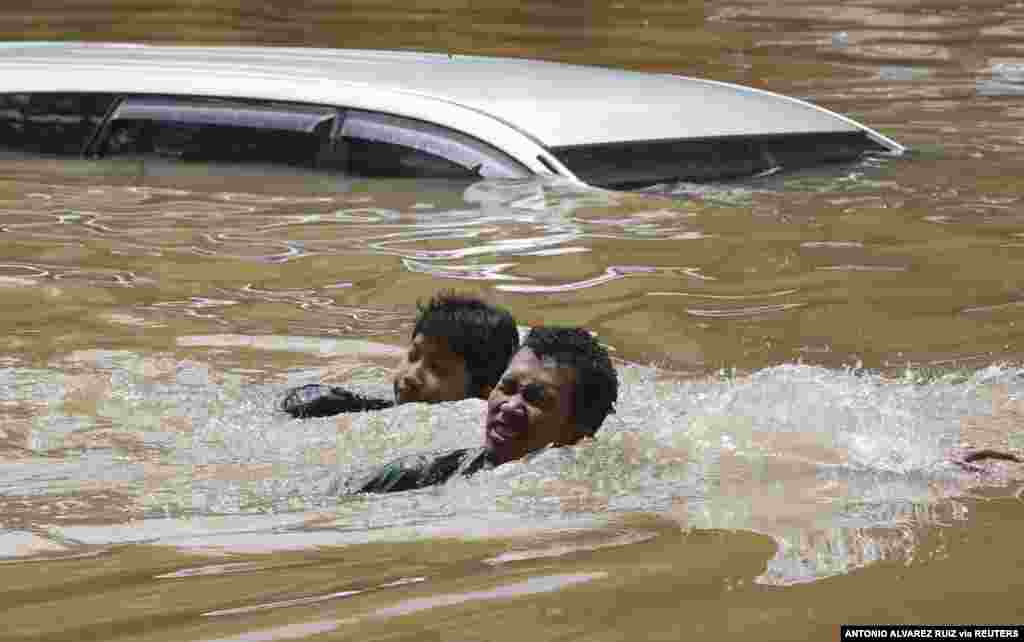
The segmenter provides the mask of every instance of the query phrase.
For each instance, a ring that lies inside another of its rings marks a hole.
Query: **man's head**
[[[593,435],[612,409],[617,398],[618,380],[606,350],[586,331],[580,328],[538,327],[531,331],[489,397],[484,430],[485,446],[491,450],[493,460],[499,464],[516,459],[550,444],[560,446],[573,444],[583,437]]]
[[[446,292],[434,296],[424,305],[418,303],[419,315],[411,335],[410,346],[394,374],[395,399],[398,403],[455,401],[471,397],[486,398],[519,345],[519,335],[514,319],[509,312],[472,297]]]

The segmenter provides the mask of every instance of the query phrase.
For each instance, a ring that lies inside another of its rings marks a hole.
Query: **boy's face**
[[[575,443],[582,435],[574,420],[574,390],[576,373],[574,368],[558,366],[539,358],[528,348],[522,348],[514,355],[500,381],[489,396],[484,431],[485,446],[491,450],[494,461],[499,464],[516,459],[552,444],[559,446]]]
[[[466,399],[470,379],[464,358],[451,351],[447,339],[440,337],[428,337],[417,333],[394,373],[394,387],[396,402],[400,404],[411,402],[425,402],[432,403]]]

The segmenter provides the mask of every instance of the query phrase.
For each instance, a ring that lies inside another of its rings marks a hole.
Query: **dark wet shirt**
[[[379,468],[370,474],[350,481],[340,491],[345,494],[364,493],[386,493],[417,489],[444,483],[456,475],[469,476],[481,470],[491,469],[494,465],[490,457],[490,450],[482,448],[462,449],[438,453],[418,453],[397,459]]]

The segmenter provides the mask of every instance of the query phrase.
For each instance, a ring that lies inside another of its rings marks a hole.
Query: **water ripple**
[[[728,308],[686,308],[686,312],[692,316],[704,318],[733,319],[740,318],[756,318],[765,315],[805,307],[807,303],[788,303],[786,304],[776,304]]]
[[[513,285],[503,284],[496,286],[496,289],[505,291],[527,293],[546,293],[565,292],[584,289],[601,285],[627,277],[634,274],[649,274],[659,272],[658,268],[643,266],[611,266],[606,268],[604,274],[592,278],[574,282],[554,285]]]

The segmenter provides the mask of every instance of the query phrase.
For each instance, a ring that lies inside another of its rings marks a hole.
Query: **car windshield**
[[[659,184],[686,181],[701,182],[747,177],[774,169],[791,169],[823,163],[855,160],[866,153],[887,151],[886,147],[873,140],[864,131],[821,133],[656,141],[644,141],[559,147],[552,148],[550,152],[586,183],[604,188],[629,189]]]

